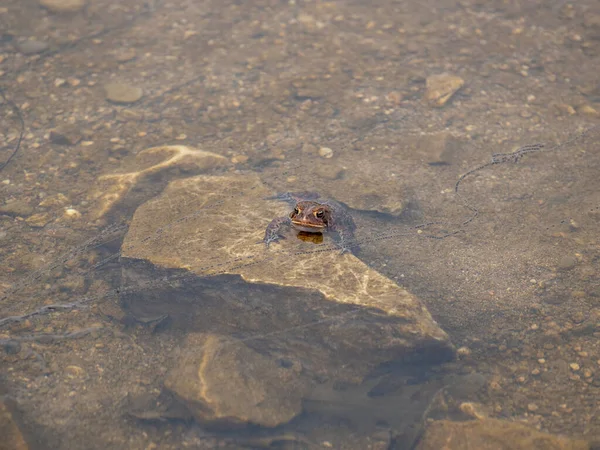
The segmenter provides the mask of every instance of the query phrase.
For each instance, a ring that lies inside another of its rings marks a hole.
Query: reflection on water
[[[0,7],[0,79],[1,83],[0,168],[0,326],[3,426],[9,429],[14,448],[420,448],[479,448],[505,440],[516,448],[586,447],[577,437],[597,434],[598,286],[598,166],[597,11],[593,3],[532,2],[375,2],[161,2],[58,1],[24,5],[14,0]],[[282,228],[282,239],[266,247],[263,240],[267,224],[293,209],[276,194],[314,191],[347,207],[357,228],[340,251],[340,232],[314,236]]]

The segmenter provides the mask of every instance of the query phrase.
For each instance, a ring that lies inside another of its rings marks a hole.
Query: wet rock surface
[[[587,442],[548,434],[522,424],[494,419],[483,419],[464,422],[436,421],[429,425],[422,440],[417,447],[417,450],[438,450],[442,448],[449,450],[590,450],[590,446]]]
[[[254,176],[199,176],[172,182],[161,196],[139,207],[123,244],[122,257],[127,290],[120,294],[124,305],[135,317],[158,317],[166,314],[183,329],[242,336],[249,347],[300,363],[305,373],[358,382],[371,370],[380,364],[405,358],[435,361],[445,360],[454,353],[448,338],[416,297],[370,268],[349,252],[342,254],[333,245],[327,251],[291,237],[266,249],[261,241],[266,227],[272,218],[285,214],[289,207],[285,202],[263,199],[274,194]],[[180,281],[167,286],[157,283],[165,276]],[[234,193],[252,192],[253,196],[241,200]],[[168,224],[168,234],[162,227]]]
[[[165,380],[165,386],[184,403],[197,421],[205,425],[236,426],[243,424],[252,424],[268,427],[273,427],[289,421],[302,411],[301,401],[308,391],[308,383],[299,376],[292,367],[286,368],[277,361],[253,351],[242,342],[223,336],[192,333],[187,338],[175,365]]]

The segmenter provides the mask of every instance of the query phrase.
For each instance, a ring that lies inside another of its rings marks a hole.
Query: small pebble
[[[69,200],[64,194],[60,193],[58,193],[58,194],[44,198],[39,204],[39,206],[44,207],[54,207],[66,205],[69,201]]]
[[[115,57],[116,61],[120,63],[123,63],[128,62],[136,58],[136,54],[135,50],[131,49],[127,49],[120,51]]]
[[[464,402],[459,405],[459,409],[465,414],[473,418],[480,419],[485,419],[485,414],[483,413],[481,405],[475,403],[469,402]]]
[[[425,100],[431,105],[437,107],[443,107],[457,91],[463,86],[465,82],[461,77],[446,73],[428,76],[426,82]]]
[[[29,55],[41,53],[49,48],[47,43],[35,40],[27,40],[16,44],[17,50],[24,54]]]
[[[41,228],[47,225],[52,219],[49,213],[38,213],[40,214],[35,214],[28,217],[25,222],[32,227],[37,228]]]
[[[457,351],[456,350],[458,356],[463,358],[471,355],[471,351],[468,347],[465,346],[458,348]]]
[[[563,115],[575,115],[576,113],[575,109],[570,105],[561,103],[560,104],[556,104],[555,106],[559,113]]]
[[[569,366],[573,371],[579,371],[580,369],[580,365],[576,363],[570,363]]]
[[[71,208],[67,208],[64,214],[66,218],[71,219],[78,219],[82,217],[82,215],[78,210]]]
[[[82,376],[85,372],[81,367],[74,365],[70,365],[65,368],[65,373],[68,375],[72,377],[78,377]]]
[[[388,102],[395,106],[398,106],[401,102],[403,98],[403,94],[397,91],[392,91],[387,94],[386,99]]]
[[[0,206],[0,214],[5,215],[16,217],[24,217],[29,216],[33,213],[34,209],[28,203],[17,200],[15,200]]]
[[[123,83],[108,83],[104,85],[106,97],[110,101],[119,104],[126,104],[133,103],[141,99],[143,95],[143,90],[139,87],[134,86]]]
[[[530,412],[534,412],[538,410],[539,408],[535,403],[531,403],[527,405],[529,406],[527,407]]]
[[[4,340],[3,347],[5,352],[12,355],[17,354],[21,351],[21,345],[18,341],[14,340],[6,339],[8,340]]]
[[[78,143],[83,139],[77,128],[73,127],[67,127],[62,129],[54,129],[50,130],[49,139],[54,144],[68,146],[76,145]]]
[[[585,115],[593,117],[596,117],[600,116],[600,114],[596,109],[589,105],[584,105],[580,107],[579,106],[578,111],[579,113]]]
[[[500,391],[502,388],[500,384],[496,381],[491,381],[489,384],[490,389],[497,391]]]
[[[559,261],[558,260],[557,268],[560,270],[569,270],[576,266],[577,262],[578,262],[576,258],[574,256],[566,255],[562,257],[561,257]]]
[[[325,147],[321,147],[319,150],[319,155],[324,158],[328,159],[333,157],[333,151],[331,148]]]

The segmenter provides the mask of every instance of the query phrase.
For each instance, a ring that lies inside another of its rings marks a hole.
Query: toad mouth
[[[293,226],[297,229],[303,231],[313,232],[321,230],[325,228],[325,225],[317,224],[309,224],[301,222],[296,221],[292,221]]]

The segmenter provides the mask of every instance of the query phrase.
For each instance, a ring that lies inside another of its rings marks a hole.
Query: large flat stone
[[[406,358],[436,361],[447,360],[454,353],[447,334],[436,323],[418,298],[365,264],[351,253],[340,254],[339,250],[300,241],[292,235],[267,249],[261,242],[265,228],[272,218],[286,214],[290,207],[283,202],[263,199],[274,194],[254,176],[237,175],[227,176],[199,176],[173,181],[160,196],[144,204],[136,211],[122,249],[125,288],[121,293],[123,304],[134,316],[150,318],[168,315],[176,325],[190,331],[201,331],[240,338],[255,349],[299,364],[305,372],[334,379],[358,382],[377,365]]]

